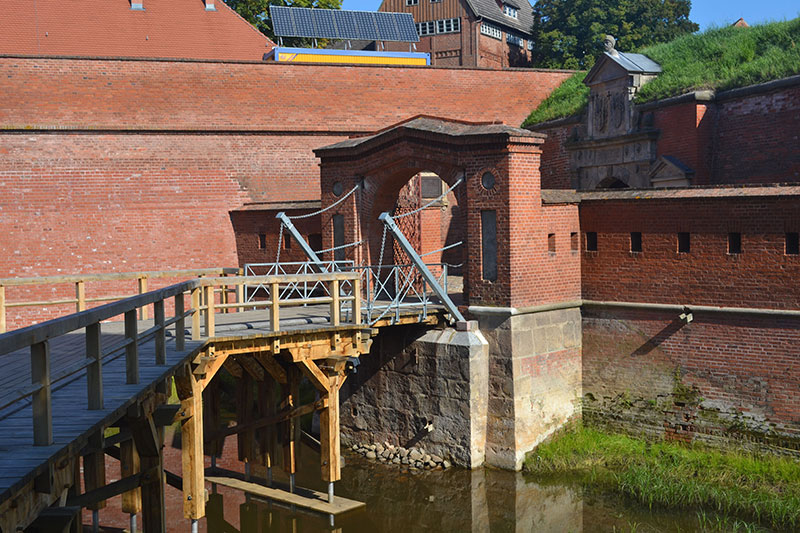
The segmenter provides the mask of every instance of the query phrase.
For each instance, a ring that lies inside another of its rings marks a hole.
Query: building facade
[[[529,37],[533,22],[532,8],[527,0],[506,0],[500,3],[493,0],[384,0],[378,10],[389,12],[407,12],[412,14],[416,23],[420,41],[417,45],[417,51],[431,53],[431,65],[452,66],[465,66],[499,68],[529,66],[533,44]],[[386,43],[387,49],[399,49],[406,45]]]

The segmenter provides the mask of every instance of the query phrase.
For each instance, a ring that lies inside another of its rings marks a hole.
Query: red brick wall
[[[650,311],[618,310],[612,312],[590,309],[583,312],[583,416],[588,422],[650,437],[721,444],[752,445],[782,453],[800,453],[800,340],[800,320],[746,316],[695,313],[693,322],[686,324],[673,315]]]
[[[749,95],[733,99],[722,99],[718,104],[718,123],[714,140],[713,167],[715,183],[755,183],[800,182],[800,94],[800,78],[797,84],[770,92]]]
[[[691,324],[680,320],[676,312],[588,307],[584,308],[583,335],[584,416],[593,423],[650,436],[715,443],[752,441],[755,445],[800,451],[800,395],[800,318],[694,312]],[[582,252],[583,298],[590,300],[784,309],[800,309],[800,256],[784,256],[785,232],[800,232],[800,204],[795,197],[736,197],[670,200],[585,201],[580,204],[581,230],[598,232],[598,252]],[[727,254],[727,233],[742,233],[742,255]],[[677,254],[677,232],[691,233],[691,253]],[[629,252],[631,231],[642,232],[642,253]]]
[[[582,292],[585,299],[684,304],[792,309],[800,309],[800,293],[795,280],[800,279],[800,256],[784,256],[785,232],[800,232],[800,204],[795,197],[746,198],[742,197],[668,200],[584,201],[579,208],[582,232],[597,232],[598,251],[582,253]],[[742,254],[734,255],[727,254],[727,239],[730,232],[742,233]],[[677,232],[691,232],[691,254],[677,254]],[[643,253],[630,253],[630,232],[642,232]]]
[[[569,189],[574,187],[571,181],[568,153],[565,148],[565,143],[571,133],[578,123],[576,122],[543,129],[536,129],[535,131],[546,134],[547,138],[542,146],[541,177],[543,189]]]
[[[710,182],[710,155],[708,151],[709,144],[706,136],[712,133],[711,122],[714,113],[707,113],[707,105],[693,101],[660,108],[654,111],[654,126],[662,131],[657,146],[657,156],[669,155],[677,158],[696,172],[692,185],[704,185]]]
[[[308,258],[299,245],[290,237],[289,232],[284,230],[283,235],[280,234],[280,223],[276,216],[278,210],[265,210],[248,210],[234,211],[230,215],[235,236],[238,265],[244,266],[249,263],[274,263],[278,257],[278,241],[281,240],[280,262],[306,262]],[[314,247],[314,239],[308,239],[312,234],[321,234],[320,225],[320,216],[292,220],[293,224],[301,234]],[[282,210],[290,217],[309,213],[309,210]],[[260,235],[265,235],[266,239],[265,246],[261,248]]]
[[[320,198],[319,171],[312,149],[340,141],[349,135],[369,132],[421,113],[477,120],[501,120],[515,125],[568,74],[559,72],[458,69],[296,65],[257,63],[18,58],[0,58],[0,156],[0,179],[4,193],[0,199],[0,244],[7,252],[0,261],[0,277],[11,277],[228,266],[272,256],[251,246],[261,229],[270,233],[266,249],[275,251],[274,221],[261,223],[255,215],[231,214],[249,201],[314,200]],[[14,318],[13,326],[23,325],[28,318]],[[243,231],[237,241],[234,224]],[[68,287],[64,297],[73,297]]]

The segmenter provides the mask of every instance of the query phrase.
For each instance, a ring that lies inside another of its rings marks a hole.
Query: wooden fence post
[[[6,318],[5,286],[0,285],[0,334],[6,332],[7,325]]]
[[[79,312],[86,310],[85,282],[82,280],[75,283],[76,293],[76,300],[77,298],[76,307],[76,311]]]
[[[166,365],[166,333],[164,325],[165,321],[164,300],[162,299],[154,302],[154,318],[155,326],[159,328],[155,334],[155,361],[157,365]]]
[[[101,326],[99,322],[91,324],[86,327],[86,354],[87,358],[93,360],[87,368],[88,410],[98,410],[103,409],[103,392],[102,371]]]
[[[185,320],[184,316],[185,311],[184,306],[184,294],[180,293],[174,297],[174,301],[175,315],[178,319],[175,324],[176,351],[184,351],[185,347]]]
[[[191,306],[193,310],[192,321],[191,336],[192,340],[200,340],[200,319],[201,315],[200,306],[200,297],[201,287],[194,287],[191,291]]]
[[[205,324],[205,332],[207,337],[213,337],[215,333],[215,289],[214,285],[209,285],[205,287],[206,301]]]
[[[340,325],[340,305],[339,284],[339,280],[334,279],[330,281],[329,288],[332,300],[330,310],[331,317],[330,318],[330,323],[332,326],[336,326]]]
[[[280,330],[280,320],[279,301],[280,291],[278,282],[274,282],[270,284],[271,309],[270,310],[271,329],[274,333]]]
[[[42,387],[34,393],[32,399],[34,446],[49,446],[53,443],[51,400],[50,367],[50,353],[49,340],[31,345],[31,378],[33,384],[37,384]]]
[[[131,384],[139,383],[138,345],[137,316],[136,309],[124,313],[124,326],[126,339],[130,341],[125,347],[126,357],[126,383]]]
[[[138,278],[138,293],[143,294],[147,292],[148,288],[148,280],[147,276],[143,276]],[[140,320],[148,320],[148,313],[147,306],[142,306],[140,309]]]
[[[361,324],[361,297],[360,278],[357,278],[352,281],[353,293],[353,297],[354,297],[352,306],[353,312],[353,323],[357,325]]]

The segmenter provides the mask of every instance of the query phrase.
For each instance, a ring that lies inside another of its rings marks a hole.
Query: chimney
[[[205,10],[208,11],[216,11],[214,0],[205,0]]]
[[[130,0],[131,10],[133,10],[144,11],[143,2],[143,0]]]

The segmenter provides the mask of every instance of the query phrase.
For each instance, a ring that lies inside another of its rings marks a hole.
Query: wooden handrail
[[[192,316],[192,339],[200,339],[200,314],[205,315],[205,333],[207,337],[214,337],[215,312],[230,308],[232,304],[216,304],[215,293],[228,291],[227,287],[257,284],[270,287],[270,311],[272,331],[280,331],[280,305],[299,305],[303,303],[330,303],[331,323],[334,327],[340,324],[341,302],[352,301],[355,312],[352,320],[354,324],[360,324],[360,307],[359,274],[338,272],[310,275],[278,276],[243,276],[200,278],[190,280],[8,333],[0,334],[0,356],[26,348],[30,350],[32,374],[30,386],[17,390],[14,399],[9,395],[2,398],[3,408],[30,395],[33,406],[34,445],[45,446],[52,444],[52,422],[51,395],[54,383],[66,379],[83,370],[87,372],[87,409],[103,409],[103,387],[102,368],[103,360],[117,352],[124,351],[127,383],[139,383],[139,344],[150,338],[154,338],[156,364],[166,365],[166,327],[176,324],[175,349],[181,351],[185,349],[184,333],[185,317]],[[51,340],[86,327],[86,359],[53,373],[50,367]],[[279,298],[281,285],[306,281],[327,283],[331,297],[282,300]],[[101,321],[124,315],[125,339],[106,349],[101,349]],[[154,326],[139,332],[137,316],[144,306],[154,305]],[[340,296],[339,286],[341,281],[351,281],[356,289],[352,296]],[[175,298],[175,316],[168,319],[164,316],[164,299]],[[184,311],[184,297],[187,292],[191,294],[192,308]],[[253,305],[240,300],[236,306],[242,309]],[[205,295],[205,304],[201,305],[200,293]],[[85,301],[85,296],[78,292],[78,299]],[[221,292],[216,286],[226,287]]]
[[[241,270],[237,268],[209,268],[207,269],[167,270],[157,271],[144,271],[113,273],[58,276],[25,277],[15,278],[0,278],[0,285],[5,286],[36,285],[49,284],[72,283],[94,281],[135,280],[142,278],[177,278],[228,274],[235,275]]]

